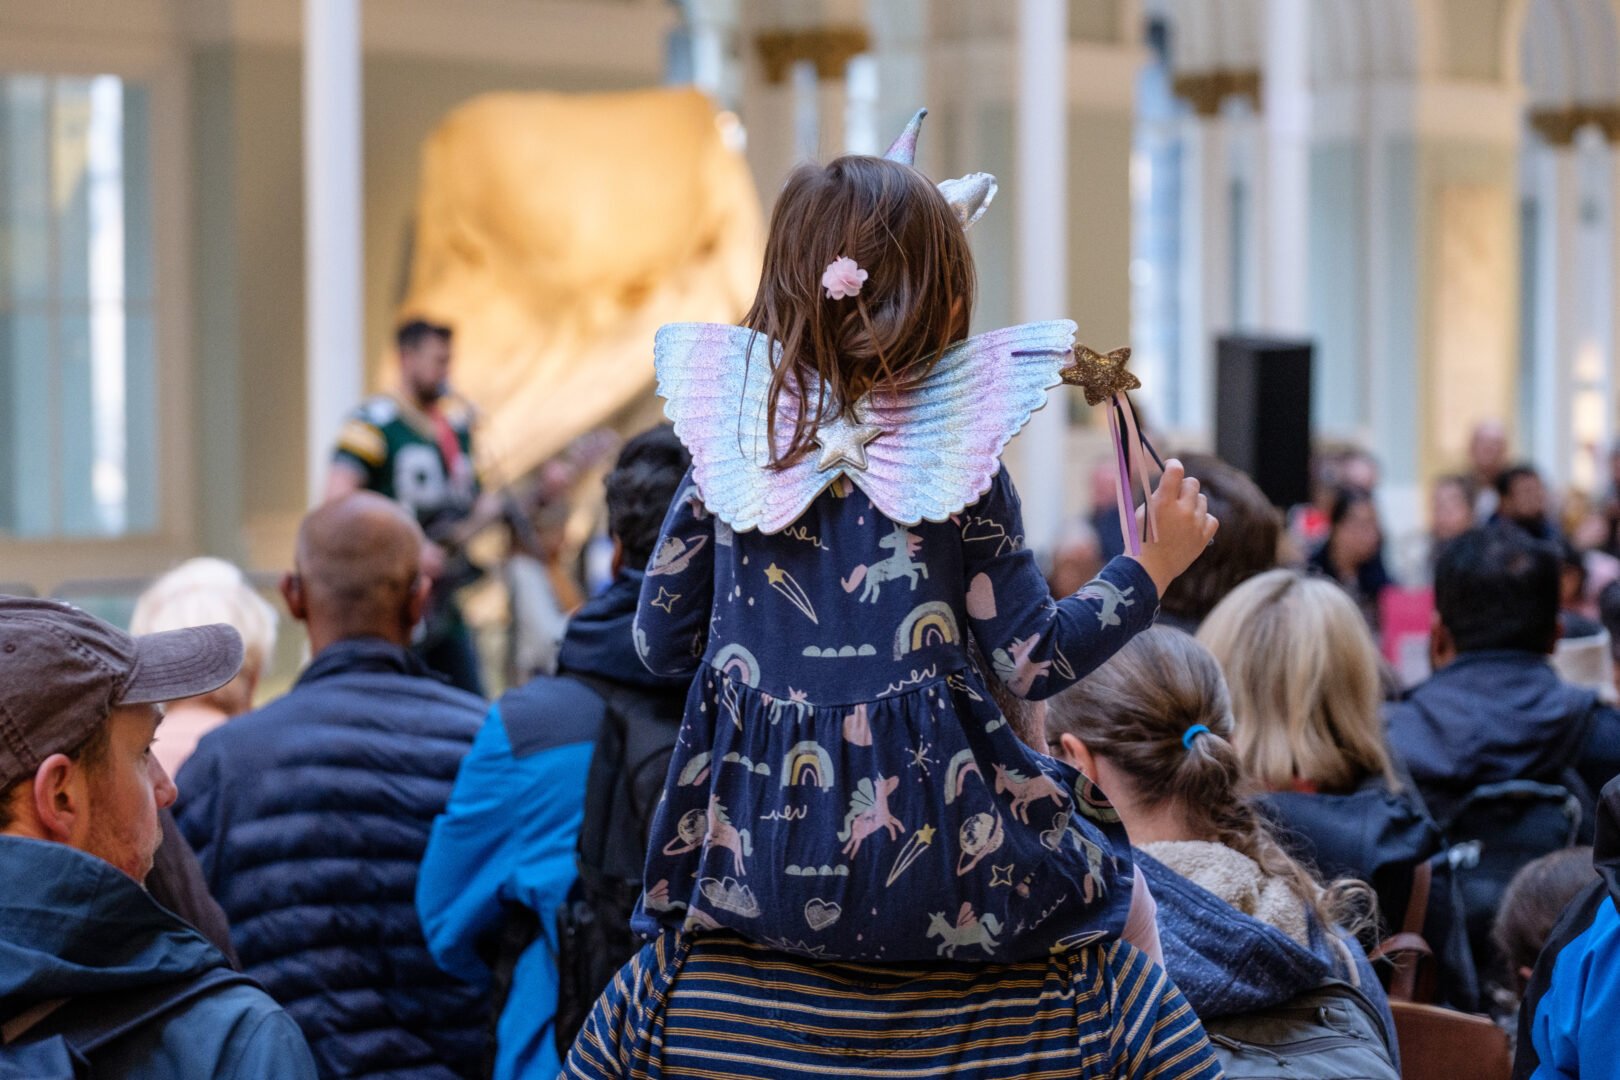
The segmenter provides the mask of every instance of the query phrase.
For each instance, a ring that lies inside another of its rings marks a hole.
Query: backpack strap
[[[1431,890],[1433,869],[1430,860],[1424,859],[1414,867],[1411,892],[1401,929],[1379,944],[1371,954],[1370,959],[1393,958],[1394,969],[1388,993],[1390,1001],[1415,1002],[1419,998],[1418,979],[1420,966],[1426,958],[1432,958],[1434,952],[1422,935]]]
[[[226,967],[218,967],[194,979],[172,981],[127,992],[112,991],[73,998],[22,1033],[15,1041],[23,1045],[60,1038],[78,1054],[87,1058],[103,1047],[197,1000],[233,986],[259,987],[255,981]]]

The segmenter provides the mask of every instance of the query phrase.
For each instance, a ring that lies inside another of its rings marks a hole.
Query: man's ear
[[[301,576],[292,570],[283,574],[280,584],[280,592],[287,607],[290,616],[296,621],[302,622],[307,621],[307,602]]]
[[[64,754],[53,754],[40,764],[33,779],[33,807],[43,838],[67,844],[88,808],[84,803],[83,785],[76,783],[77,764]]]
[[[408,620],[407,629],[412,629],[420,623],[426,612],[432,588],[432,581],[424,575],[418,575],[416,582],[409,599],[407,612]]]

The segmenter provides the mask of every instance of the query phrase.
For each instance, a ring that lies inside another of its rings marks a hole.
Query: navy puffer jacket
[[[337,642],[321,652],[286,696],[207,735],[181,771],[176,817],[228,919],[244,970],[266,987],[302,1028],[324,1077],[382,1076],[439,1080],[476,1075],[485,1037],[485,1008],[479,994],[442,972],[428,955],[414,908],[417,871],[434,817],[444,809],[461,759],[481,724],[484,703],[433,678],[406,650],[374,638]]]

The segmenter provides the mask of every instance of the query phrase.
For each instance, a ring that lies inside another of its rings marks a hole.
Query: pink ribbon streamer
[[[1122,534],[1127,554],[1140,556],[1143,535],[1150,541],[1156,539],[1156,527],[1148,507],[1148,473],[1143,450],[1143,442],[1132,407],[1122,392],[1111,398],[1108,411],[1110,434],[1116,456],[1116,491]],[[1142,531],[1136,528],[1135,503],[1136,488],[1139,483],[1142,490],[1144,517]]]

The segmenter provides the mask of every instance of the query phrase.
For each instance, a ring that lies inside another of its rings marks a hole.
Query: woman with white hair
[[[234,680],[210,694],[169,704],[152,751],[170,777],[176,775],[203,735],[252,707],[255,690],[274,650],[278,617],[275,609],[248,584],[239,568],[221,559],[205,557],[188,560],[159,578],[138,599],[129,630],[136,635],[223,622],[234,627],[243,638],[245,655],[241,671]]]

